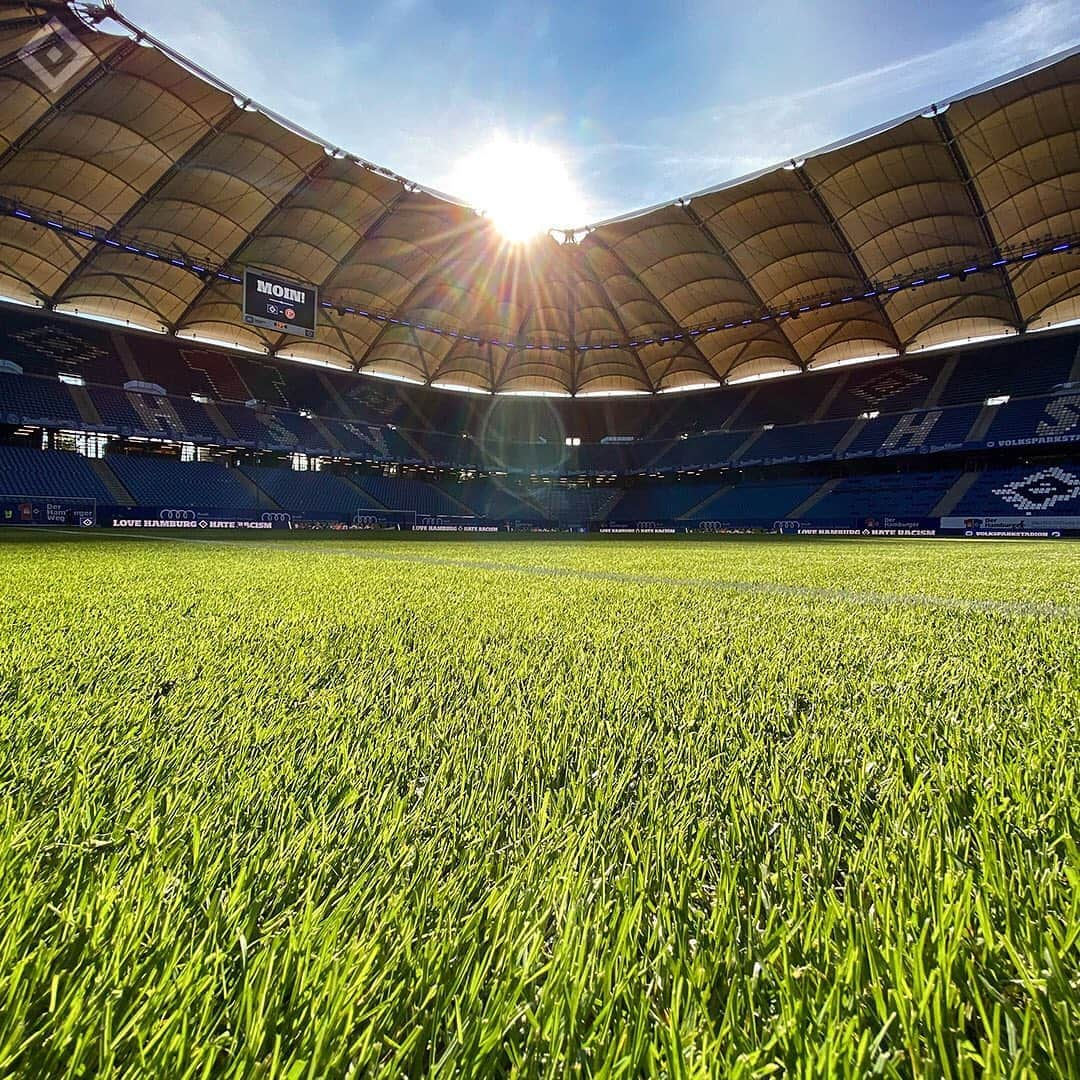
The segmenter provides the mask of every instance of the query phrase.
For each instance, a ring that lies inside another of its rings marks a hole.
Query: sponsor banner
[[[602,526],[598,532],[605,534],[636,534],[641,535],[664,534],[676,534],[679,530],[673,526],[668,527],[656,525],[654,526]]]
[[[872,456],[879,457],[901,456],[914,454],[921,455],[926,455],[955,450],[962,448],[965,444],[959,441],[954,442],[919,446],[910,445],[891,447],[883,447],[873,452]]]
[[[471,515],[440,515],[424,514],[415,518],[412,528],[418,531],[457,532],[482,532],[499,531],[500,523],[478,518]]]
[[[309,338],[315,337],[318,293],[316,286],[286,279],[251,268],[244,270],[243,295],[243,317],[245,324]]]
[[[278,528],[288,528],[288,525],[256,520],[200,518],[188,520],[162,520],[155,518],[133,518],[113,517],[110,522],[111,528],[140,529],[146,528],[155,529],[257,529],[262,530]]]
[[[963,530],[964,537],[989,538],[1006,539],[1010,538],[1025,539],[1031,539],[1062,538],[1065,534],[1059,530],[1041,530],[1035,529],[1025,530],[981,529]],[[943,531],[942,535],[957,535],[956,531],[950,532]]]
[[[687,531],[702,533],[745,534],[763,531],[766,527],[764,523],[759,525],[744,522],[735,523],[713,520],[703,520],[686,526]]]
[[[791,520],[776,521],[773,528],[774,532],[786,535],[863,538],[954,538],[958,536],[984,538],[1056,539],[1072,535],[1080,535],[1080,519],[1072,519],[1072,526],[1055,528],[1047,525],[1047,519],[1028,523],[1028,527],[1021,527],[1021,522],[996,521],[992,524],[986,519],[941,518],[928,520],[920,524],[916,523],[851,525],[806,524]]]
[[[1049,445],[1080,442],[1080,433],[1072,434],[1051,435],[991,440],[981,444],[989,448],[1006,448],[1041,445]]]
[[[93,527],[97,519],[96,509],[92,500],[34,497],[14,497],[0,500],[0,524],[9,525]]]
[[[785,528],[779,531],[805,536],[840,536],[863,537],[933,537],[940,534],[936,528],[885,528],[831,527],[802,525],[796,522],[794,528]]]
[[[1080,516],[1049,516],[1029,517],[1021,515],[999,515],[995,516],[951,516],[940,518],[940,527],[948,529],[1002,529],[1012,531],[1046,530],[1055,531],[1065,530],[1080,531]]]
[[[174,529],[197,530],[242,529],[287,529],[292,527],[291,515],[282,511],[243,511],[162,507],[114,508],[105,516],[104,523],[114,528],[131,529]]]
[[[355,511],[349,520],[350,525],[355,528],[368,529],[392,529],[399,530],[412,528],[415,521],[415,513],[411,511],[365,511]]]
[[[503,526],[495,524],[439,524],[419,523],[412,526],[412,531],[431,532],[450,532],[481,533],[500,532]]]

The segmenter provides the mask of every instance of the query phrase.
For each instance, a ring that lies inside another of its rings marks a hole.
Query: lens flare
[[[499,135],[489,143],[468,154],[455,165],[446,183],[447,190],[463,198],[483,212],[509,243],[524,243],[554,226],[578,225],[586,219],[584,203],[560,154],[551,147],[528,141],[516,141]]]

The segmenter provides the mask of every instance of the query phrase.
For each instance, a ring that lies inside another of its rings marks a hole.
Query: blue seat
[[[243,467],[241,471],[285,510],[296,513],[324,513],[337,515],[378,508],[377,502],[342,477],[323,471],[300,471],[278,468]]]
[[[257,508],[257,502],[248,487],[237,478],[234,470],[213,463],[181,462],[173,458],[139,455],[109,454],[105,460],[139,506],[174,506],[188,508],[246,510]]]
[[[20,446],[0,446],[0,496],[48,496],[95,499],[103,503],[110,503],[114,501],[88,459],[76,453],[60,451],[46,451]]]

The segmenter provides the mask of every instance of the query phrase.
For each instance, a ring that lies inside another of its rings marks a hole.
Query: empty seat
[[[88,459],[76,453],[59,451],[44,451],[32,448],[15,446],[0,446],[0,496],[48,496],[95,499],[106,504],[114,501]]]
[[[207,509],[253,509],[259,504],[252,492],[236,475],[236,471],[214,463],[182,462],[172,458],[137,455],[111,454],[105,459],[137,503],[146,506],[172,506]]]

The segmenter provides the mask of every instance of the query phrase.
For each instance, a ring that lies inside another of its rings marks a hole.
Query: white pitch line
[[[712,590],[723,592],[803,598],[882,606],[935,607],[948,610],[977,611],[1000,614],[1080,619],[1080,607],[1056,604],[938,596],[919,593],[903,594],[758,581],[688,578],[565,567],[552,567],[479,560],[457,559],[445,556],[410,555],[384,552],[348,551],[340,548],[326,553],[394,563],[429,565],[439,567],[514,573],[536,576],[564,577],[620,583]]]
[[[940,596],[920,593],[909,594],[756,581],[674,577],[568,567],[553,567],[373,550],[361,550],[327,546],[335,541],[326,541],[308,548],[309,553],[353,558],[367,561],[519,574],[538,577],[570,578],[628,584],[699,589],[736,594],[788,597],[877,606],[929,607],[945,610],[1064,619],[1080,619],[1080,607],[1059,604]],[[232,539],[225,536],[153,536],[135,533],[125,533],[115,539],[142,540],[225,546],[249,550],[298,551],[297,544],[260,538]],[[86,532],[79,530],[49,529],[50,534],[64,532],[87,538]]]

